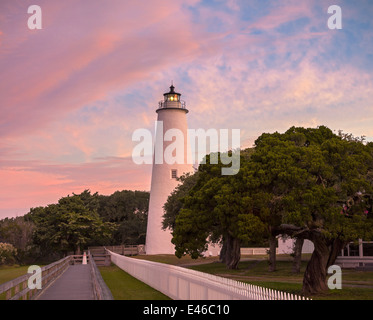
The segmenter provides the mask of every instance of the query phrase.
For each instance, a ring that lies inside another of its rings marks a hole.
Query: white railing
[[[338,256],[335,262],[335,264],[340,266],[343,268],[355,268],[360,267],[373,266],[373,257],[365,256],[361,257],[357,256]]]
[[[241,256],[242,255],[267,255],[269,250],[269,248],[244,248],[246,247],[240,249]],[[276,254],[278,254],[278,248],[276,248]]]
[[[261,287],[193,270],[171,265],[127,257],[108,251],[111,256],[111,261],[120,268],[134,277],[175,300],[308,300],[308,298],[284,292]]]

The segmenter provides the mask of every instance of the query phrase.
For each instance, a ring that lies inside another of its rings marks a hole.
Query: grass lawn
[[[256,285],[300,295],[301,295],[303,276],[308,261],[302,261],[301,271],[298,275],[291,272],[292,264],[291,258],[288,259],[282,259],[276,263],[276,272],[268,272],[268,264],[266,259],[244,261],[240,262],[238,270],[227,270],[224,265],[220,263],[215,263],[192,266],[190,268],[200,271],[234,279]],[[312,296],[311,298],[315,300],[373,300],[373,272],[367,271],[358,271],[351,269],[342,269],[342,290],[330,290],[324,294]]]
[[[118,267],[112,264],[111,266],[100,266],[99,269],[104,280],[107,285],[111,291],[113,296],[115,300],[172,300],[160,292],[154,289],[142,282],[131,276],[127,273],[122,270]]]
[[[229,278],[244,282],[277,290],[285,291],[291,293],[301,295],[303,275],[307,265],[310,255],[302,255],[301,273],[297,274],[292,273],[292,258],[288,255],[279,255],[277,259],[275,272],[268,272],[267,255],[247,256],[243,256],[237,270],[227,270],[224,264],[219,263],[217,257],[211,257],[194,260],[187,256],[180,259],[171,255],[151,255],[149,256],[138,256],[135,258],[183,266],[196,270]],[[331,290],[326,293],[310,297],[315,300],[373,300],[373,272],[367,271],[358,271],[351,269],[342,269],[342,290]]]
[[[157,255],[141,255],[133,256],[133,258],[137,259],[148,260],[162,263],[175,265],[179,266],[183,266],[196,264],[207,263],[217,262],[219,259],[218,257],[209,257],[196,259],[192,259],[188,256],[183,256],[182,258],[178,258],[174,255],[168,254],[161,254]]]
[[[9,281],[14,279],[27,273],[27,271],[29,266],[23,266],[16,265],[12,266],[0,266],[0,284],[2,284]]]

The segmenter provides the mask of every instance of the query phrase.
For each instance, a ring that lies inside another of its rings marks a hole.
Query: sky
[[[292,126],[313,127],[324,125],[336,132],[340,130],[373,141],[373,2],[369,0],[346,1],[336,0],[188,0],[107,0],[0,0],[0,218],[22,216],[31,208],[55,203],[62,197],[87,190],[107,195],[119,190],[150,190],[151,164],[138,165],[132,161],[133,132],[141,127],[153,131],[157,106],[172,82],[187,104],[189,128],[240,129],[240,143],[242,148],[250,147],[263,132],[283,132]],[[42,12],[42,29],[29,30],[28,24],[30,5],[39,5]],[[339,5],[342,13],[342,29],[328,29],[328,19],[333,15],[327,12],[330,5]]]

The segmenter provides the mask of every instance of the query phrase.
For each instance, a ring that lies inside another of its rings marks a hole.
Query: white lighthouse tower
[[[170,91],[164,94],[164,100],[159,102],[159,106],[156,111],[158,115],[154,152],[148,218],[146,240],[146,254],[175,254],[174,246],[171,242],[172,237],[169,230],[162,230],[163,211],[163,207],[168,197],[179,183],[176,179],[185,173],[194,172],[193,165],[188,162],[188,155],[190,152],[190,145],[187,139],[187,120],[186,115],[188,111],[186,108],[185,102],[180,100],[181,94],[174,91],[175,87],[171,84]]]

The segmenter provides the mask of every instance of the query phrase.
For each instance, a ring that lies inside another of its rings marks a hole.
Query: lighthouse
[[[177,178],[186,173],[190,173],[194,172],[193,165],[187,161],[190,153],[190,146],[187,133],[187,111],[185,102],[180,99],[182,94],[175,92],[175,87],[171,84],[170,91],[164,94],[164,99],[159,102],[157,111],[157,120],[154,149],[150,195],[145,249],[147,254],[175,254],[174,246],[171,242],[172,236],[170,230],[162,230],[162,224],[164,211],[163,207],[166,202],[168,197],[179,183]]]

